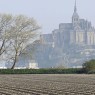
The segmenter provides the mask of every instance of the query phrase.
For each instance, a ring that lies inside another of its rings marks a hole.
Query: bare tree
[[[38,37],[40,33],[38,31],[40,28],[37,24],[35,20],[32,18],[30,18],[23,16],[22,15],[13,17],[12,15],[2,14],[0,14],[0,62],[3,58],[1,57],[5,57],[4,61],[5,61],[9,62],[8,61],[13,63],[12,68],[13,69],[14,69],[15,65],[18,60],[20,55],[23,53],[27,54],[25,50],[28,45],[32,43],[36,40],[38,40],[37,37]]]
[[[12,20],[12,16],[11,15],[1,14],[0,15],[0,57],[4,54],[6,50],[9,46],[10,42],[9,43],[10,37],[10,32],[9,31],[11,26]]]
[[[21,15],[19,16],[14,17],[13,21],[14,20],[12,25],[11,28],[10,33],[11,31],[11,44],[9,49],[7,53],[8,55],[8,60],[9,58],[12,63],[13,61],[13,64],[11,68],[12,69],[14,69],[15,65],[17,62],[20,55],[25,52],[25,48],[31,43],[36,40],[39,34],[38,31],[40,28],[37,24],[35,20],[33,18],[29,18]]]

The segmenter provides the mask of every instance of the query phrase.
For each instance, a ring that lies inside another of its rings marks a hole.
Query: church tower
[[[77,12],[76,1],[76,0],[75,1],[74,12],[72,18],[73,27],[77,26],[79,23],[79,17]]]

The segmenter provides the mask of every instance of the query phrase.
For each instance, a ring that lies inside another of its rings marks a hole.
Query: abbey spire
[[[75,1],[74,12],[76,13],[77,12],[76,1],[76,0]]]
[[[72,18],[72,22],[74,27],[78,25],[79,23],[79,17],[77,11],[76,0],[75,0],[74,11]]]

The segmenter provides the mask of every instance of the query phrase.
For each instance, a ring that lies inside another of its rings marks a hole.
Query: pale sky
[[[7,13],[15,15],[23,14],[24,15],[35,18],[39,24],[42,28],[42,32],[45,33],[51,33],[53,30],[58,28],[59,23],[66,23],[64,22],[68,23],[71,22],[71,18],[73,13],[74,5],[75,0],[0,0],[0,13]],[[95,26],[95,0],[77,0],[77,7],[78,13],[81,19],[82,18],[88,19],[88,21],[91,21],[93,26]]]

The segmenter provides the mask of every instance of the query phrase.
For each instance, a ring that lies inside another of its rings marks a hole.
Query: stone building
[[[92,28],[91,22],[88,21],[84,19],[80,19],[80,18],[77,12],[76,2],[75,1],[74,12],[72,16],[72,22],[70,23],[63,23],[59,24],[59,29],[54,30],[52,33],[53,38],[55,45],[55,46],[59,46],[62,45],[60,46],[64,45],[62,46],[71,45],[95,45],[95,29],[93,26]]]

